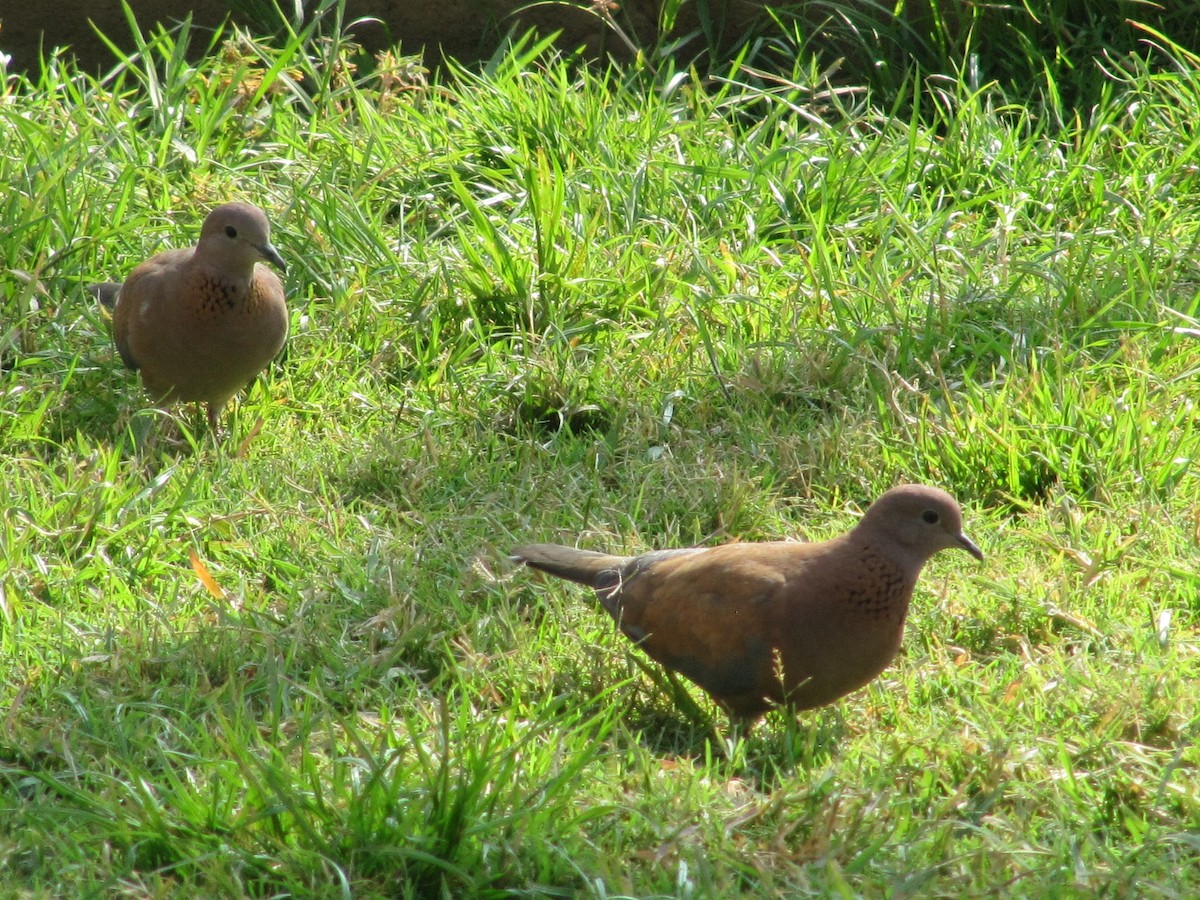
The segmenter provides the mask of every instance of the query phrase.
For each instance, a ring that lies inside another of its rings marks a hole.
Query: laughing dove
[[[256,264],[262,259],[285,271],[284,261],[270,241],[270,224],[261,209],[247,203],[229,203],[214,208],[205,219],[196,248],[161,252],[133,269],[123,284],[108,283],[93,285],[90,290],[112,311],[113,336],[124,365],[140,373],[144,386],[155,403],[195,401],[206,403],[209,425],[215,430],[223,406],[279,354],[288,332],[288,313],[281,281],[272,271]]]
[[[885,669],[897,653],[912,592],[924,562],[943,549],[960,548],[982,561],[983,553],[962,531],[962,513],[954,498],[940,489],[919,485],[902,485],[883,493],[848,533],[824,542],[735,543],[715,547],[654,551],[632,558],[548,544],[535,544],[515,549],[513,558],[533,568],[592,587],[623,633],[656,661],[694,681],[735,718],[752,721],[779,704],[800,710],[826,705],[868,683]]]

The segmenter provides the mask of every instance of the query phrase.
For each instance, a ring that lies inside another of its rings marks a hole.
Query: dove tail
[[[88,285],[88,292],[99,301],[101,305],[111,312],[115,309],[118,297],[122,284],[113,282],[106,282]]]
[[[627,560],[623,557],[551,544],[533,544],[516,548],[511,554],[511,558],[546,573],[598,589],[610,586],[615,574]]]

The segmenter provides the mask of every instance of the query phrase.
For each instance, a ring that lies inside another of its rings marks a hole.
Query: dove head
[[[273,264],[282,271],[287,270],[284,261],[270,241],[270,225],[264,213],[253,205],[235,202],[218,206],[209,213],[202,227],[197,253],[220,264],[223,268],[251,274],[256,262],[264,260]]]
[[[984,553],[963,532],[962,514],[957,501],[949,494],[939,489],[921,485],[901,485],[888,490],[870,506],[854,530],[875,540],[886,542],[896,548],[918,567],[942,549],[962,549],[982,562]]]

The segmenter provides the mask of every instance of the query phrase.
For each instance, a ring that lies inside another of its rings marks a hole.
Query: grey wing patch
[[[614,619],[619,621],[620,609],[620,600],[619,595],[625,580],[625,574],[629,566],[604,568],[596,573],[592,585],[600,602],[604,608]]]
[[[136,372],[140,369],[140,365],[130,352],[125,342],[117,340],[116,345],[120,356],[124,364],[128,369]]]
[[[772,651],[767,642],[760,638],[755,638],[747,643],[743,654],[723,660],[719,665],[683,655],[674,655],[664,662],[715,696],[720,697],[735,696],[752,692],[759,687],[759,675],[765,659]]]
[[[606,610],[616,621],[621,622],[620,607],[620,594],[623,587],[662,560],[674,557],[691,555],[702,551],[706,548],[681,548],[655,551],[649,552],[625,561],[624,565],[605,569],[598,573],[593,584],[600,602]],[[628,628],[622,623],[622,629],[635,641],[644,640],[647,635],[644,631],[639,635],[633,633],[641,629]]]
[[[626,577],[629,578],[636,574],[641,572],[666,559],[677,557],[693,555],[704,552],[709,548],[697,547],[681,548],[652,551],[636,557],[626,565]]]
[[[108,312],[110,319],[115,312],[123,284],[114,282],[88,284],[88,291],[101,305]],[[135,371],[139,371],[140,365],[132,355],[127,344],[122,335],[118,334],[114,327],[114,341],[120,356],[125,366],[129,369]]]

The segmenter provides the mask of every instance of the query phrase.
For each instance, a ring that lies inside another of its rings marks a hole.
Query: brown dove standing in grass
[[[144,386],[156,404],[193,401],[206,403],[209,426],[216,430],[221,412],[228,401],[270,363],[284,346],[289,320],[282,283],[274,273],[257,263],[264,260],[285,271],[284,261],[270,241],[270,225],[264,213],[253,205],[234,202],[215,207],[205,219],[196,248],[161,252],[132,269],[124,282],[92,285],[91,290],[112,313],[114,342],[126,367],[139,372]]]
[[[982,562],[983,552],[963,533],[962,516],[957,500],[943,490],[921,485],[900,485],[881,495],[849,532],[824,542],[737,543],[707,548],[661,550],[630,558],[550,544],[534,544],[514,549],[513,558],[539,570],[592,587],[622,632],[657,662],[697,683],[734,717],[752,721],[777,705],[803,710],[830,703],[870,682],[886,668],[898,651],[912,592],[924,562],[943,549],[961,548]]]

